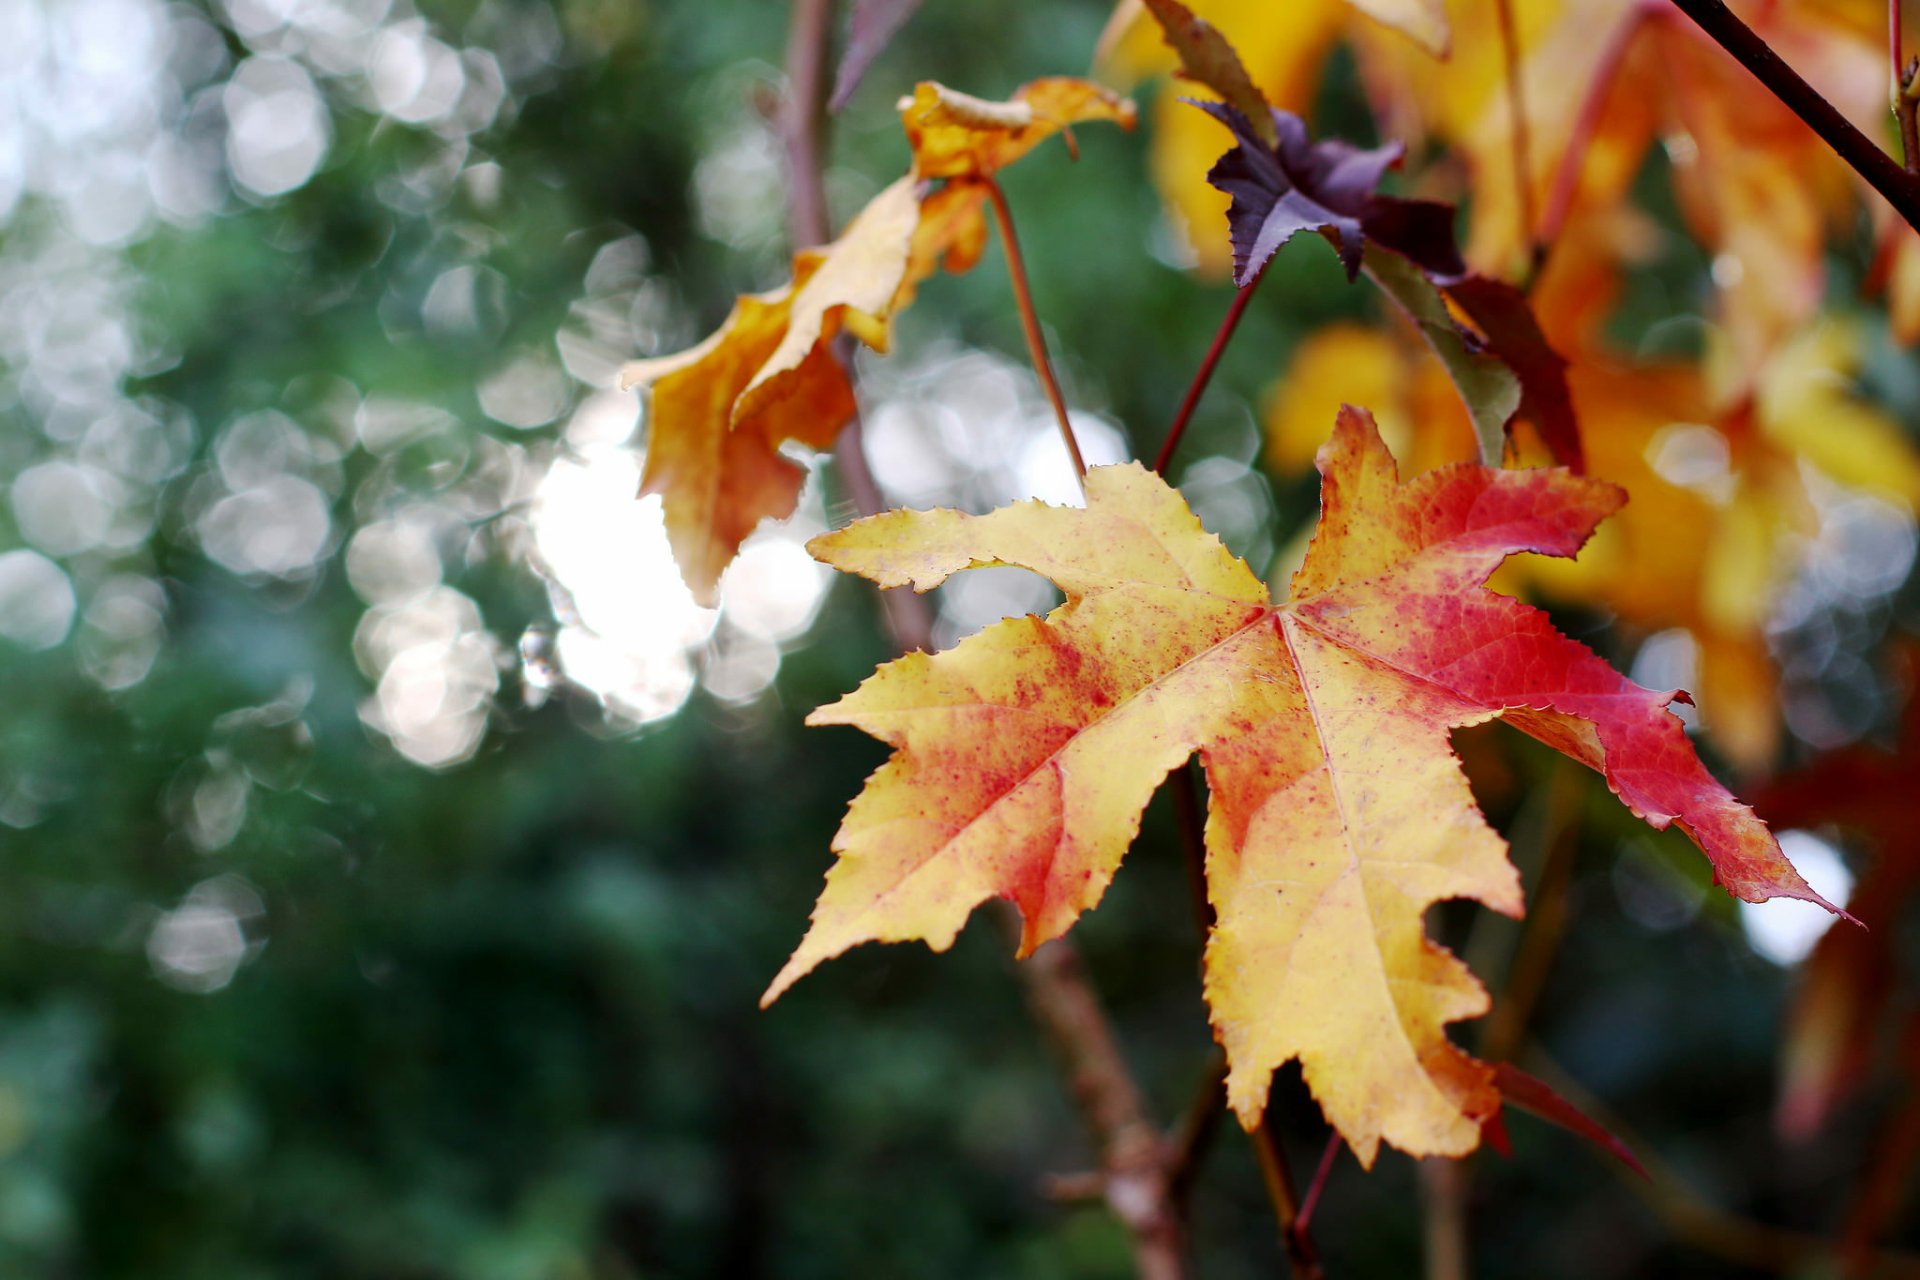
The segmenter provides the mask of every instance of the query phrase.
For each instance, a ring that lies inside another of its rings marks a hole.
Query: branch
[[[1857,128],[1719,0],[1671,0],[1674,5],[1759,80],[1777,99],[1811,128],[1847,164],[1878,192],[1909,225],[1920,232],[1920,175],[1912,174]]]
[[[1071,1087],[1102,1155],[1102,1184],[1108,1204],[1131,1232],[1140,1280],[1184,1280],[1183,1234],[1168,1186],[1168,1155],[1158,1129],[1147,1119],[1141,1092],[1129,1071],[1105,1013],[1084,972],[1077,950],[1068,939],[1057,939],[1016,967],[1037,1017],[1067,1065]],[[786,60],[790,95],[783,123],[790,180],[790,223],[796,244],[822,244],[831,236],[823,183],[826,76],[834,0],[793,0]],[[835,452],[848,493],[865,516],[885,507],[864,453],[857,415],[843,432]],[[931,617],[923,596],[897,591],[881,593],[896,650],[931,649]],[[1056,400],[1071,449],[1073,442],[1051,373],[1041,359],[1042,376]],[[1011,261],[1019,262],[1009,220],[1001,222]],[[1019,934],[1018,916],[1010,904],[1001,903],[1004,920]],[[1016,280],[1016,291],[1025,300],[1024,274]]]
[[[826,73],[835,0],[793,0],[786,53],[788,92],[782,126],[789,170],[789,221],[792,240],[797,247],[824,244],[831,236],[823,179],[827,81]]]
[[[1899,128],[1902,146],[1902,157],[1907,173],[1920,173],[1920,125],[1916,121],[1916,109],[1920,104],[1914,93],[1916,77],[1920,74],[1920,59],[1910,65],[1904,56],[1902,0],[1888,0],[1889,36],[1889,54],[1891,73],[1891,105]]]
[[[1140,1280],[1179,1280],[1187,1274],[1183,1256],[1183,1231],[1173,1204],[1168,1175],[1169,1154],[1158,1128],[1147,1119],[1142,1096],[1121,1055],[1109,1022],[1087,979],[1079,954],[1064,938],[1039,947],[1019,968],[1034,1013],[1063,1059],[1074,1096],[1100,1151],[1102,1170],[1100,1181],[1106,1202],[1130,1232]],[[1020,931],[1017,914],[1008,906],[1003,917],[1016,937]]]

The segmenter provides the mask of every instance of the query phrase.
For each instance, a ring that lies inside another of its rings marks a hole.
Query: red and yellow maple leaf
[[[1860,336],[1842,320],[1814,325],[1783,345],[1752,394],[1730,399],[1701,366],[1681,361],[1635,363],[1592,357],[1572,367],[1569,378],[1592,474],[1624,487],[1633,501],[1600,530],[1577,562],[1535,560],[1510,566],[1502,584],[1531,587],[1557,599],[1601,602],[1644,631],[1685,627],[1699,646],[1699,700],[1704,722],[1719,748],[1746,772],[1762,771],[1772,763],[1780,737],[1777,680],[1764,631],[1780,589],[1791,580],[1798,539],[1812,530],[1814,515],[1801,468],[1806,463],[1845,487],[1920,505],[1920,460],[1892,420],[1850,392]],[[1384,425],[1413,457],[1432,465],[1475,457],[1471,424],[1435,361],[1389,332],[1340,325],[1307,339],[1269,395],[1265,417],[1268,457],[1282,473],[1300,470],[1318,442],[1326,416],[1341,397],[1376,398]]]
[[[1634,812],[1659,828],[1676,822],[1702,847],[1728,891],[1753,901],[1783,895],[1816,900],[1763,825],[1704,770],[1663,695],[1632,685],[1530,608],[1480,585],[1514,551],[1570,556],[1623,498],[1617,488],[1563,471],[1450,466],[1404,483],[1367,414],[1345,409],[1324,453],[1320,528],[1283,604],[1205,530],[1173,489],[1135,464],[1091,470],[1085,509],[1024,502],[978,517],[950,511],[884,513],[813,541],[819,559],[887,585],[927,590],[967,567],[1014,564],[1043,574],[1068,597],[1050,616],[1007,619],[937,655],[911,653],[808,721],[858,726],[896,748],[849,810],[810,930],[765,997],[768,1002],[820,962],[864,941],[919,939],[944,950],[980,901],[1006,896],[1024,917],[1022,954],[1062,933],[1104,893],[1160,780],[1197,751],[1208,775],[1207,881],[1218,921],[1207,943],[1207,1000],[1229,1062],[1228,1097],[1244,1125],[1258,1123],[1274,1069],[1296,1057],[1326,1114],[1365,1163],[1383,1140],[1415,1154],[1458,1154],[1472,1148],[1499,1099],[1491,1071],[1450,1044],[1445,1025],[1486,1011],[1487,994],[1460,962],[1424,936],[1422,914],[1440,899],[1471,898],[1510,915],[1522,910],[1519,879],[1475,805],[1448,739],[1451,729],[1499,717],[1597,769]]]

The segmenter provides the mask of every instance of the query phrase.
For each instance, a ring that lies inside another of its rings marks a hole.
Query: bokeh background
[[[773,125],[786,14],[774,3],[614,0],[0,0],[0,1274],[28,1277],[571,1277],[1124,1276],[1126,1239],[1101,1208],[1051,1202],[1042,1182],[1091,1161],[1061,1079],[1025,1014],[1003,937],[979,921],[948,956],[873,947],[829,965],[765,1014],[755,1000],[801,932],[841,809],[883,753],[857,734],[799,724],[888,655],[871,595],[813,565],[799,544],[851,510],[827,467],[794,522],[756,535],[708,612],[679,586],[653,501],[636,502],[642,406],[609,386],[620,361],[688,346],[718,322],[733,295],[786,277],[784,173]],[[1770,1126],[1781,1006],[1820,922],[1783,907],[1736,911],[1682,842],[1638,828],[1599,788],[1499,730],[1467,744],[1479,793],[1529,869],[1579,812],[1566,933],[1531,1028],[1541,1047],[1675,1178],[1651,1199],[1574,1138],[1519,1117],[1514,1161],[1475,1156],[1468,1204],[1477,1275],[1703,1276],[1753,1273],[1675,1218],[1676,1184],[1696,1211],[1826,1233],[1853,1195],[1879,1109],[1873,1097],[1817,1143],[1783,1148]],[[1229,295],[1195,278],[1149,184],[1141,137],[1088,128],[1075,165],[1057,147],[1006,176],[1091,460],[1151,450]],[[1072,487],[1019,339],[996,248],[972,276],[934,280],[861,384],[876,473],[891,500],[982,507]],[[1263,468],[1257,401],[1304,333],[1372,307],[1316,244],[1283,253],[1204,408],[1178,479],[1206,522],[1258,568],[1282,556],[1314,512],[1311,483]],[[1106,11],[1095,1],[929,3],[839,119],[828,189],[842,219],[905,165],[892,99],[919,76],[997,97],[1033,75],[1084,71]],[[1208,1044],[1178,845],[1158,800],[1138,848],[1080,937],[1158,1115],[1173,1124],[1205,1078]],[[1789,668],[1794,752],[1887,733],[1895,712],[1875,654],[1910,605],[1911,519],[1875,510],[1867,589],[1805,590],[1776,630],[1781,653],[1815,634],[1821,661]],[[1420,1175],[1392,1152],[1369,1174],[1336,1165],[1315,1228],[1333,1276],[1408,1276],[1420,1267]],[[1206,1277],[1271,1276],[1283,1267],[1247,1144],[1223,1131],[1198,1189],[1195,1230]],[[938,597],[943,642],[1051,597],[1013,571],[966,576]],[[1642,637],[1571,610],[1565,625],[1652,684],[1685,683],[1685,634]],[[1867,385],[1910,424],[1920,382],[1869,317]],[[1513,927],[1441,912],[1434,924],[1497,979]],[[1276,1094],[1302,1177],[1325,1133],[1294,1076]],[[1705,264],[1682,246],[1650,267],[1669,327]],[[1831,895],[1849,879],[1834,845],[1802,833],[1790,848]],[[1320,117],[1367,137],[1350,74],[1334,68]],[[1836,257],[1843,293],[1864,264]]]

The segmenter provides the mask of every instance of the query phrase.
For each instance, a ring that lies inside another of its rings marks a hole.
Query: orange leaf
[[[864,941],[919,939],[944,950],[980,901],[1005,896],[1024,916],[1023,954],[1063,932],[1104,893],[1161,778],[1198,751],[1211,787],[1206,878],[1218,921],[1206,948],[1206,989],[1216,1033],[1228,1052],[1228,1098],[1245,1126],[1259,1122],[1273,1070],[1295,1057],[1330,1120],[1366,1164],[1382,1140],[1419,1155],[1470,1151],[1499,1099],[1490,1070],[1449,1043],[1445,1025],[1486,1011],[1486,992],[1459,961],[1424,937],[1423,914],[1440,899],[1472,898],[1510,915],[1521,911],[1520,887],[1501,840],[1481,818],[1447,738],[1452,729],[1499,717],[1599,770],[1633,811],[1660,828],[1676,822],[1701,845],[1728,890],[1751,901],[1783,895],[1816,900],[1762,824],[1703,769],[1664,696],[1638,688],[1552,628],[1543,614],[1480,585],[1514,551],[1570,556],[1623,497],[1614,487],[1564,471],[1451,466],[1404,483],[1366,413],[1346,408],[1322,457],[1322,521],[1284,604],[1200,526],[1178,494],[1135,464],[1091,470],[1084,510],[1024,502],[978,517],[951,511],[885,513],[813,540],[813,554],[842,570],[924,591],[967,567],[1016,564],[1044,574],[1068,597],[1050,616],[1008,619],[938,655],[908,654],[808,722],[856,725],[896,748],[849,810],[809,933],[766,993],[768,1002],[820,962]]]
[[[648,443],[640,493],[662,495],[667,533],[683,577],[701,604],[713,604],[721,574],[759,521],[791,514],[806,471],[779,451],[787,441],[818,449],[830,446],[855,409],[852,388],[829,343],[839,332],[848,332],[879,352],[888,349],[892,316],[910,301],[920,281],[941,266],[964,271],[977,259],[985,234],[980,191],[953,187],[923,198],[920,184],[908,176],[878,194],[832,245],[795,255],[793,284],[767,294],[741,297],[722,328],[699,346],[670,357],[629,363],[621,372],[620,387],[649,389]]]
[[[917,85],[913,95],[900,101],[901,118],[913,151],[915,172],[922,178],[986,178],[1012,163],[1055,134],[1075,124],[1104,121],[1132,129],[1136,117],[1133,103],[1087,80],[1069,77],[1039,79],[1021,87],[1009,101],[986,101],[927,80]]]

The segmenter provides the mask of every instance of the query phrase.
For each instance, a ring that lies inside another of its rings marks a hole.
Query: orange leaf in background
[[[922,939],[943,950],[982,900],[1008,897],[1025,918],[1021,954],[1062,933],[1104,893],[1160,780],[1198,751],[1210,784],[1206,874],[1217,923],[1206,945],[1206,988],[1216,1034],[1227,1050],[1229,1102],[1247,1127],[1259,1122],[1274,1069],[1296,1057],[1325,1113],[1365,1164],[1383,1140],[1414,1154],[1464,1154],[1499,1101],[1491,1069],[1451,1045],[1445,1025],[1486,1012],[1486,992],[1459,961],[1424,937],[1423,915],[1435,901],[1464,897],[1518,915],[1521,889],[1501,839],[1482,820],[1448,740],[1452,729],[1500,717],[1599,771],[1633,812],[1660,828],[1676,822],[1702,847],[1728,891],[1751,901],[1785,895],[1817,901],[1762,824],[1703,769],[1664,695],[1631,684],[1529,607],[1480,585],[1514,551],[1570,556],[1623,498],[1617,488],[1564,471],[1451,466],[1403,483],[1369,416],[1346,408],[1321,456],[1323,517],[1288,600],[1279,605],[1159,478],[1133,464],[1091,470],[1085,509],[1022,502],[986,515],[892,511],[813,540],[814,555],[844,571],[925,591],[965,568],[1010,564],[1038,571],[1067,594],[1050,616],[1009,618],[939,654],[909,653],[808,722],[856,725],[896,748],[850,807],[810,930],[763,1000],[770,1001],[820,962],[865,941]]]
[[[975,265],[985,245],[984,186],[978,183],[1071,123],[1111,119],[1131,128],[1133,105],[1084,80],[1059,78],[1029,83],[1008,103],[988,103],[927,81],[900,108],[917,168],[875,196],[831,245],[794,254],[792,285],[767,294],[741,297],[722,328],[699,346],[672,356],[631,362],[620,371],[619,388],[648,390],[647,447],[640,494],[661,494],[666,530],[680,572],[699,604],[714,604],[721,575],[760,520],[792,514],[806,471],[779,451],[788,442],[819,450],[831,445],[855,409],[852,387],[830,344],[844,332],[883,354],[890,347],[892,318],[912,301],[919,284],[941,267],[961,273]],[[950,179],[930,192],[930,178]]]
[[[1518,561],[1503,572],[1502,585],[1531,587],[1555,599],[1602,603],[1645,632],[1685,627],[1699,647],[1697,694],[1704,723],[1719,749],[1746,772],[1763,772],[1773,762],[1780,736],[1777,678],[1764,632],[1780,590],[1792,580],[1802,539],[1817,523],[1801,467],[1808,464],[1845,487],[1920,506],[1920,459],[1895,423],[1850,392],[1860,335],[1846,323],[1828,320],[1784,344],[1751,397],[1727,405],[1698,366],[1678,361],[1634,364],[1592,357],[1571,367],[1569,381],[1592,474],[1622,486],[1633,499],[1619,516],[1602,527],[1578,561]],[[1283,473],[1299,470],[1318,442],[1328,405],[1344,395],[1377,397],[1384,425],[1406,438],[1408,455],[1436,464],[1475,457],[1470,425],[1433,360],[1390,333],[1339,325],[1307,339],[1268,396],[1265,419],[1268,458]]]
[[[1920,825],[1914,821],[1914,797],[1920,790],[1920,700],[1909,695],[1900,749],[1893,753],[1863,745],[1827,754],[1810,767],[1772,781],[1756,799],[1761,811],[1781,826],[1810,827],[1831,823],[1869,838],[1876,855],[1851,896],[1865,930],[1828,930],[1806,960],[1786,1019],[1777,1120],[1782,1134],[1801,1141],[1816,1134],[1869,1074],[1900,984],[1899,923],[1920,892]]]
[[[900,115],[913,151],[915,172],[922,178],[988,178],[1062,130],[1079,123],[1110,122],[1131,130],[1137,117],[1133,103],[1085,79],[1055,76],[1027,83],[1007,101],[986,101],[930,81],[918,84],[913,95],[900,102]]]
[[[1671,7],[1598,0],[1574,0],[1524,64],[1534,208],[1549,209],[1561,164],[1571,154],[1580,164],[1568,209],[1596,213],[1621,206],[1656,140],[1665,152],[1683,217],[1692,233],[1715,256],[1716,318],[1728,333],[1737,369],[1756,377],[1776,346],[1814,316],[1823,297],[1825,234],[1853,209],[1850,172],[1794,113],[1756,85],[1750,74]],[[1756,31],[1864,128],[1877,131],[1885,114],[1885,49],[1810,6],[1782,3],[1742,7]],[[1485,270],[1502,270],[1524,260],[1531,229],[1520,227],[1506,100],[1491,97],[1477,126],[1458,138],[1473,173],[1477,204],[1467,257]],[[1582,116],[1597,108],[1591,135],[1581,135]]]

